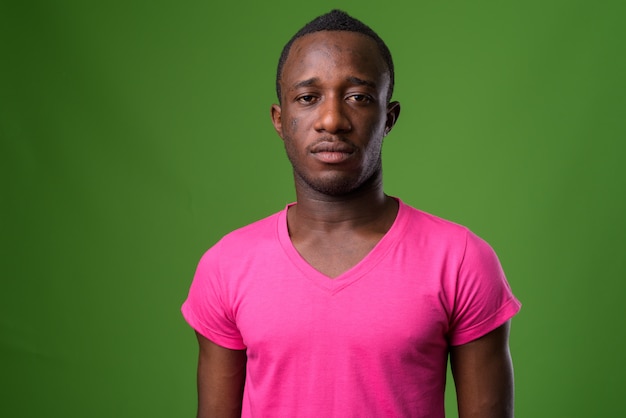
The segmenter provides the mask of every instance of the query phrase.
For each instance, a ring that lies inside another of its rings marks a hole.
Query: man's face
[[[399,113],[399,103],[387,104],[386,99],[390,81],[387,67],[374,40],[359,33],[339,31],[323,31],[306,35],[294,42],[284,66],[280,83],[282,91],[281,104],[272,106],[272,118],[276,130],[284,142],[287,154],[294,169],[297,185],[323,194],[337,196],[354,191],[381,171],[381,148],[383,138],[392,127]]]

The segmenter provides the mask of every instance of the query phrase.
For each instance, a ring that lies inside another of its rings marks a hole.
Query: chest
[[[324,358],[329,352],[362,353],[380,358],[388,358],[396,356],[415,357],[428,353],[445,351],[448,319],[438,290],[419,284],[419,278],[401,277],[394,272],[368,271],[347,280],[342,276],[339,281],[328,280],[333,286],[322,287],[315,279],[297,274],[290,277],[268,278],[263,286],[254,287],[240,303],[236,316],[237,324],[252,360],[260,356],[279,362],[294,358],[302,358],[303,353],[312,358]]]
[[[365,275],[344,283],[345,275],[336,280],[325,279],[333,284],[329,289],[303,275],[277,280],[275,285],[255,289],[265,296],[242,301],[236,316],[237,324],[247,347],[248,363],[246,386],[266,395],[258,397],[260,403],[268,399],[305,399],[311,415],[302,414],[302,405],[296,403],[291,410],[283,404],[272,404],[263,416],[332,416],[353,417],[376,416],[440,416],[422,408],[420,402],[432,409],[442,404],[442,399],[429,399],[426,394],[443,395],[447,353],[446,331],[447,320],[438,297],[430,292],[407,283],[387,283],[394,280],[387,275]]]

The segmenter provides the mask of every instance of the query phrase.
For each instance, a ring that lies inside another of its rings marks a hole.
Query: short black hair
[[[287,43],[283,49],[279,59],[276,76],[276,92],[280,103],[281,99],[281,91],[280,82],[282,75],[283,66],[287,59],[292,45],[297,39],[305,35],[321,31],[346,31],[360,33],[373,39],[376,43],[384,61],[387,65],[390,77],[390,83],[387,95],[387,101],[391,100],[394,86],[394,67],[392,57],[390,52],[384,41],[368,26],[362,22],[350,16],[346,12],[336,9],[316,18],[307,24],[294,35]]]

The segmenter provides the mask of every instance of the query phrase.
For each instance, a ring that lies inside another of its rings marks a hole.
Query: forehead
[[[282,71],[282,80],[288,85],[295,80],[312,76],[319,77],[322,73],[339,75],[344,72],[350,72],[354,75],[366,76],[374,81],[389,77],[388,69],[377,44],[373,39],[361,33],[345,31],[321,31],[308,34],[294,41]]]

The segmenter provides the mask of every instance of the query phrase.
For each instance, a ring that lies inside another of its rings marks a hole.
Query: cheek
[[[298,129],[299,118],[295,118],[291,120],[289,124],[291,129],[292,133],[296,133]]]
[[[384,123],[372,123],[365,127],[364,133],[369,137],[367,148],[380,146],[384,137],[385,125]]]

